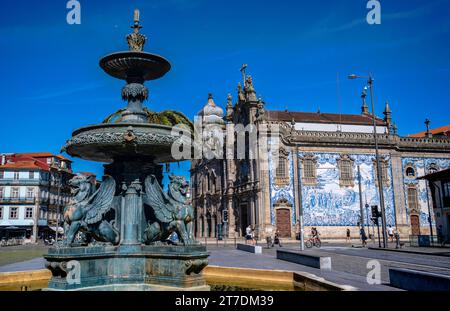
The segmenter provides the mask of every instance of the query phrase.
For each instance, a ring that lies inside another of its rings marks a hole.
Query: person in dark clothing
[[[272,245],[272,247],[276,244],[280,246],[281,247],[282,247],[281,242],[279,235],[279,231],[277,230],[275,234],[274,239]]]
[[[365,247],[367,244],[366,239],[367,241],[367,237],[365,232],[364,227],[361,227],[360,229],[360,233],[362,242],[362,246]]]

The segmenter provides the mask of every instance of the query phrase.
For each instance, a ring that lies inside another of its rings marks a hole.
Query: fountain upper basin
[[[158,55],[145,52],[123,51],[125,52],[118,52],[107,55],[100,60],[100,66],[105,72],[114,77],[119,79],[126,80],[137,78],[143,80],[152,80],[157,79],[165,75],[170,70],[171,66],[169,62],[164,58]]]

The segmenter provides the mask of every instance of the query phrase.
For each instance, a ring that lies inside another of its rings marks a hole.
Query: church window
[[[276,170],[276,173],[277,177],[282,178],[286,177],[286,159],[280,157],[278,161],[278,166]]]
[[[354,185],[353,172],[353,160],[347,155],[343,155],[338,161],[339,172],[340,180],[340,185],[346,187],[350,187]]]
[[[307,155],[302,159],[303,167],[303,184],[306,185],[315,185],[317,181],[316,170],[316,162],[315,158],[311,155]]]
[[[278,156],[278,160],[277,162],[278,164],[275,170],[275,184],[282,186],[289,184],[289,161],[288,163],[289,158],[288,157],[289,153],[283,149],[280,149]],[[275,160],[276,162],[276,157]]]
[[[405,172],[406,176],[410,178],[414,178],[416,175],[415,171],[413,167],[410,166],[406,168]]]
[[[428,173],[430,174],[434,173],[438,171],[438,168],[436,164],[435,163],[431,163],[428,168]]]
[[[381,158],[379,161],[380,163],[381,171],[382,183],[385,187],[389,185],[389,168],[388,161],[385,159]],[[375,180],[376,185],[378,185],[378,172],[376,160],[374,160]]]
[[[414,213],[418,213],[419,211],[418,204],[417,191],[416,187],[409,187],[407,191],[408,203],[409,210]]]

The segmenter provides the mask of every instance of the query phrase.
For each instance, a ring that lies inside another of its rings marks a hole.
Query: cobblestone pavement
[[[297,271],[304,271],[323,277],[328,280],[341,284],[345,284],[354,286],[364,290],[391,290],[391,287],[386,288],[369,285],[366,281],[366,277],[369,270],[367,267],[369,261],[375,259],[380,263],[381,269],[381,279],[383,284],[389,284],[389,268],[404,268],[436,273],[439,274],[450,275],[450,258],[442,256],[386,251],[352,247],[341,244],[334,245],[327,244],[319,249],[315,248],[305,250],[305,252],[322,256],[331,257],[333,271],[329,272],[325,272],[318,269],[282,261],[276,259],[276,251],[277,247],[268,249],[263,245],[263,254],[259,259],[252,254],[237,254],[241,251],[234,250],[220,251],[226,249],[223,247],[217,247],[209,246],[208,248],[211,252],[210,263],[220,265],[229,266],[252,267],[266,269],[283,269]],[[286,243],[283,248],[287,250],[300,251],[300,246],[290,243]],[[425,252],[433,252],[426,249]]]
[[[370,260],[377,259],[381,266],[381,278],[383,282],[389,283],[389,268],[404,268],[429,272],[440,274],[450,275],[450,259],[447,257],[401,253],[395,253],[386,251],[370,250],[363,248],[324,247],[320,250],[312,250],[308,252],[323,256],[327,256],[331,257],[332,265],[333,270],[340,271],[363,276],[367,275],[368,270],[367,265]]]
[[[366,273],[361,270],[359,274],[355,274],[354,271],[344,271],[341,269],[333,269],[333,271],[324,271],[314,268],[276,259],[275,249],[267,249],[263,248],[263,254],[259,255],[237,250],[230,246],[224,247],[219,247],[211,246],[207,248],[210,253],[209,264],[214,265],[230,267],[238,267],[258,269],[281,270],[307,272],[323,278],[329,281],[337,283],[341,285],[349,285],[365,291],[381,291],[398,290],[387,285],[389,284],[373,285],[368,284],[366,280]],[[285,247],[282,249],[289,249],[289,247]]]

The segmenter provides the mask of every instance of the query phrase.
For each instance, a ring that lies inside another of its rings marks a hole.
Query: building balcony
[[[3,197],[1,198],[0,199],[0,204],[33,204],[36,202],[36,198],[32,197]]]
[[[49,185],[49,181],[47,181],[39,179],[8,179],[2,178],[4,179],[0,179],[0,185],[24,185],[31,186],[29,185],[42,186],[47,186]]]

